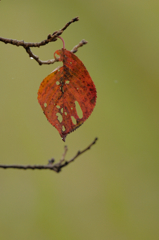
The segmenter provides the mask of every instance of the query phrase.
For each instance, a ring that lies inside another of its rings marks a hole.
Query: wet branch
[[[36,43],[26,42],[22,40],[9,39],[1,37],[0,36],[0,41],[6,44],[10,44],[20,47],[18,46],[22,46],[26,51],[29,55],[30,58],[32,58],[40,64],[38,65],[47,64],[53,64],[54,62],[58,62],[58,57],[57,59],[53,59],[45,61],[40,60],[38,56],[37,56],[31,51],[31,47],[38,47],[38,48],[47,44],[51,42],[53,42],[57,40],[58,36],[59,36],[64,32],[62,31],[66,30],[69,25],[74,22],[79,21],[79,18],[77,17],[75,18],[74,18],[70,21],[61,29],[59,31],[55,31],[53,34],[49,34],[46,39],[40,42]],[[84,40],[82,40],[79,44],[74,47],[74,48],[70,51],[74,53],[77,52],[78,48],[86,44],[88,42]]]
[[[0,168],[6,169],[10,168],[15,169],[21,169],[25,170],[30,169],[34,170],[37,169],[39,170],[46,169],[52,170],[58,173],[60,172],[62,168],[68,165],[72,162],[79,156],[88,150],[95,144],[98,139],[99,138],[95,138],[93,142],[87,147],[83,150],[82,151],[78,151],[76,155],[72,158],[69,160],[65,160],[65,157],[68,150],[67,146],[64,147],[64,152],[62,156],[62,157],[58,163],[54,163],[55,161],[53,157],[51,160],[49,160],[47,165],[15,165],[0,165]]]

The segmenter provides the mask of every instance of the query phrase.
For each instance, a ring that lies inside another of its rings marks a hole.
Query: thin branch
[[[52,59],[45,61],[40,60],[39,57],[33,54],[30,48],[26,49],[26,50],[29,55],[29,57],[35,59],[39,64],[40,65],[45,64],[50,65],[48,64],[52,64],[59,61],[58,58],[54,59]],[[81,47],[89,42],[87,42],[87,41],[83,39],[82,41],[71,50],[72,53],[76,53],[77,52],[79,47]]]
[[[24,42],[23,40],[19,41],[17,40],[4,38],[0,37],[0,41],[1,41],[7,44],[7,43],[18,46],[23,46],[24,48],[33,47],[38,47],[43,46],[49,43],[49,42],[56,41],[58,36],[59,36],[64,32],[62,31],[66,30],[69,25],[74,22],[79,21],[79,18],[77,17],[75,18],[74,18],[66,24],[63,28],[58,31],[56,31],[52,34],[49,34],[46,39],[38,43]]]
[[[59,163],[59,165],[63,164],[61,163],[65,161],[65,157],[68,150],[68,147],[66,145],[64,148],[64,152],[61,159]]]
[[[99,138],[95,138],[93,142],[87,147],[83,150],[82,151],[78,151],[76,155],[71,159],[69,161],[65,161],[65,163],[64,164],[60,166],[60,171],[61,169],[62,168],[74,161],[76,158],[88,150],[95,144],[98,139]]]
[[[87,42],[87,41],[83,39],[82,41],[71,50],[72,53],[76,53],[77,52],[79,47],[81,47],[89,42]]]
[[[0,37],[0,41],[6,44],[10,44],[20,47],[18,46],[22,46],[26,51],[29,55],[30,58],[32,58],[40,64],[38,65],[47,64],[52,64],[58,61],[58,59],[53,59],[45,61],[40,60],[38,56],[34,55],[30,48],[33,47],[40,47],[45,45],[51,42],[53,42],[57,40],[58,36],[59,36],[64,32],[62,31],[66,30],[69,25],[74,22],[79,21],[79,18],[77,17],[75,18],[74,18],[66,24],[63,28],[58,31],[56,31],[52,34],[49,34],[46,39],[40,42],[35,43],[27,42],[26,42],[23,40],[8,39],[6,38]],[[87,41],[83,40],[79,43],[79,44],[72,49],[73,54],[74,53],[77,52],[77,49],[87,43]]]
[[[98,139],[99,138],[95,138],[93,142],[87,147],[83,150],[82,151],[78,151],[76,155],[71,159],[67,161],[66,159],[65,161],[65,157],[68,149],[66,145],[64,148],[64,152],[61,159],[58,163],[54,163],[55,160],[53,159],[49,160],[49,163],[46,165],[14,165],[0,165],[0,168],[7,169],[11,168],[14,169],[21,169],[25,170],[30,169],[34,170],[37,169],[39,170],[46,169],[52,170],[58,173],[59,172],[60,172],[62,168],[66,166],[72,162],[79,156],[88,150],[95,144]]]

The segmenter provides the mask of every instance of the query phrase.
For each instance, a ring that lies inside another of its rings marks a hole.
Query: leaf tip
[[[62,140],[65,142],[66,135],[62,137]]]

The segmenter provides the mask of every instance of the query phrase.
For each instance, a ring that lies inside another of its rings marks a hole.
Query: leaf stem
[[[62,40],[63,44],[63,49],[65,49],[65,43],[63,38],[59,36],[57,37],[60,38]]]

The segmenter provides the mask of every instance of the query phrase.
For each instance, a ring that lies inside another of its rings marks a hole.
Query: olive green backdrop
[[[108,1],[74,0],[50,0],[40,1],[0,0],[0,35],[3,37],[34,42],[38,42],[46,38],[48,34],[60,29],[72,18],[79,16],[80,21],[72,24],[62,35],[65,41],[66,47],[69,51],[84,38],[90,43],[78,50],[77,56],[82,60],[89,72],[96,86],[98,95],[96,106],[91,116],[79,129],[67,136],[66,143],[69,149],[67,159],[71,158],[78,151],[86,147],[96,137],[100,138],[97,144],[59,174],[50,171],[12,170],[6,170],[0,169],[0,239],[11,240],[50,240],[54,239],[59,240],[146,240],[159,239],[159,173],[159,108],[159,2],[152,0],[121,0]],[[23,48],[0,42],[0,164],[46,164],[48,160],[53,157],[58,161],[63,153],[64,145],[56,129],[49,124],[45,117],[37,100],[37,92],[41,81],[60,64],[40,66],[35,61],[30,59]],[[32,50],[43,60],[51,59],[56,50],[62,48],[62,42],[59,40],[46,46]]]

